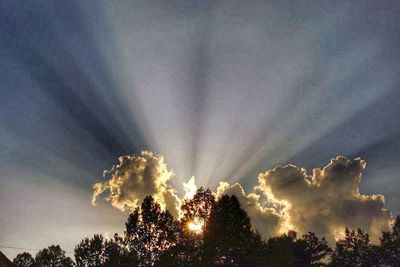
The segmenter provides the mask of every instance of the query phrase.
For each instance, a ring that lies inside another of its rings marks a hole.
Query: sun
[[[204,220],[200,218],[196,218],[192,221],[188,222],[187,226],[190,231],[196,234],[201,234],[203,231],[204,224]]]

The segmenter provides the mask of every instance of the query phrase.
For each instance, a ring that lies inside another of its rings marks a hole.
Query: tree
[[[335,250],[332,255],[332,266],[351,267],[367,267],[378,266],[377,247],[371,245],[368,234],[363,232],[361,229],[357,229],[357,233],[353,230],[351,231],[346,227],[344,238],[336,242]]]
[[[176,267],[197,266],[201,266],[201,257],[200,259],[201,254],[198,252],[192,250],[189,246],[189,250],[185,243],[180,242],[173,246],[168,249],[169,250],[164,251],[155,265],[157,267]],[[189,253],[193,251],[194,255]]]
[[[105,241],[104,246],[104,250],[105,262],[102,266],[108,267],[112,267],[116,266],[121,267],[127,267],[138,266],[138,261],[135,253],[130,253],[124,244],[124,239],[115,233],[113,238]]]
[[[391,232],[383,232],[382,236],[380,239],[381,243],[380,248],[380,253],[383,265],[384,264],[390,266],[400,266],[400,216],[397,216]]]
[[[328,256],[332,253],[332,249],[329,247],[325,238],[319,239],[315,233],[310,232],[304,235],[300,239],[296,240],[295,245],[295,252],[296,256],[295,257],[297,261],[297,266],[324,266],[326,265],[323,261],[327,259]]]
[[[16,267],[34,267],[35,265],[35,261],[33,257],[32,257],[30,253],[24,252],[19,254],[14,258],[13,262]]]
[[[139,208],[136,208],[133,212],[129,214],[127,221],[125,225],[126,229],[125,231],[126,241],[128,244],[129,245],[134,245],[133,242],[137,240],[137,236],[139,233],[138,231],[140,223],[140,212]]]
[[[36,255],[35,259],[36,265],[40,266],[41,267],[70,267],[74,266],[74,263],[71,258],[66,256],[64,251],[61,249],[59,245],[55,246],[53,245],[46,248],[44,249],[39,251]]]
[[[201,186],[193,197],[194,198],[185,200],[181,206],[182,216],[180,222],[178,243],[163,255],[162,261],[159,262],[160,266],[166,266],[170,264],[169,266],[200,266],[203,253],[203,236],[204,228],[208,223],[211,211],[215,205],[215,199],[210,189],[204,190]],[[199,223],[198,231],[194,231],[190,229],[190,224],[195,222]]]
[[[246,213],[240,206],[238,199],[234,196],[223,195],[217,202],[211,212],[208,223],[205,228],[204,237],[204,265],[213,266],[245,266],[255,265],[254,259],[257,252],[261,247],[261,239],[259,235],[252,231],[250,220]]]
[[[143,200],[140,211],[137,209],[130,215],[126,224],[125,239],[125,243],[127,246],[130,253],[136,256],[141,266],[151,266],[157,261],[161,254],[175,244],[177,239],[177,225],[172,216],[168,211],[162,211],[160,205],[154,201],[153,197],[149,196]]]
[[[94,235],[94,237],[90,239],[88,238],[83,239],[75,248],[74,253],[75,251],[75,259],[77,267],[95,267],[103,265],[106,261],[105,250],[104,240],[102,235]]]
[[[94,235],[93,239],[86,238],[82,240],[80,244],[75,247],[75,257],[76,263],[78,267],[97,267],[102,266],[106,267],[117,266],[121,267],[124,266],[138,266],[136,255],[131,253],[126,249],[124,245],[123,238],[116,233],[113,238],[109,239],[104,239],[102,235]]]
[[[190,199],[186,199],[181,206],[182,216],[179,226],[179,236],[177,244],[164,252],[157,264],[157,266],[202,266],[203,247],[203,234],[210,217],[211,212],[215,205],[215,199],[210,189],[204,190],[202,187],[197,190],[195,195]],[[199,223],[197,229],[191,229],[189,225],[193,223]]]
[[[267,243],[267,266],[294,266],[299,267],[304,266],[323,266],[327,265],[323,261],[329,256],[332,251],[324,238],[320,239],[313,233],[311,232],[302,236],[301,238],[297,238],[297,234],[294,230],[284,234],[280,236],[270,238]]]
[[[210,189],[204,190],[201,186],[197,191],[193,198],[188,200],[185,200],[181,207],[181,210],[183,214],[181,221],[183,225],[183,229],[187,229],[186,225],[196,219],[200,219],[206,225],[211,212],[215,204],[215,199]]]
[[[272,237],[267,241],[266,250],[267,266],[274,266],[278,267],[282,266],[293,266],[296,262],[296,243],[297,233],[294,231],[289,231],[289,232],[276,237]]]

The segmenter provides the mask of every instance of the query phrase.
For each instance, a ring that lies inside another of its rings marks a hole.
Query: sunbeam
[[[348,222],[377,231],[390,220],[389,209],[395,214],[400,213],[398,182],[400,151],[400,92],[399,5],[397,1],[345,1],[341,3],[274,1],[187,1],[136,0],[132,1],[55,2],[43,1],[28,2],[4,1],[0,4],[0,71],[1,75],[0,120],[0,219],[0,242],[17,246],[45,246],[41,236],[51,236],[53,241],[71,249],[81,235],[120,232],[119,223],[125,216],[102,201],[103,197],[119,210],[131,211],[149,193],[175,216],[179,217],[179,204],[193,196],[199,187],[209,188],[216,194],[235,193],[256,225],[271,234],[294,228],[303,231],[309,226],[329,235],[338,234],[348,221],[346,216],[323,215],[303,203],[326,199],[320,195],[332,193],[330,187],[318,188],[315,176],[329,182],[329,177],[310,172],[341,160],[339,154],[365,167],[356,159],[361,156],[368,164],[362,182],[346,192],[363,219],[368,218],[367,208],[374,210],[376,225],[366,222]],[[301,202],[287,194],[291,186],[273,181],[272,173],[289,180],[294,177],[275,172],[277,166],[291,166],[295,164],[299,187],[310,193]],[[290,210],[291,205],[311,212],[309,225],[298,226],[303,217]],[[204,222],[192,221],[187,227],[196,233],[201,233]],[[342,201],[336,198],[335,206],[319,206],[338,215]],[[96,184],[93,197],[101,208],[89,205],[92,185]],[[72,229],[68,237],[55,230],[59,228]],[[323,217],[327,222],[317,224],[314,215]],[[129,172],[137,166],[143,167],[133,174]],[[260,177],[265,177],[270,183],[263,184]],[[101,179],[103,170],[109,170],[108,174]],[[89,223],[94,223],[95,229],[89,229]]]

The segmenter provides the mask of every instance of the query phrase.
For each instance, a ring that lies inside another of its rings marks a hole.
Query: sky
[[[313,168],[332,166],[344,160],[330,161],[340,155],[350,159],[361,157],[364,161],[345,162],[363,173],[360,185],[355,188],[365,195],[382,194],[385,198],[385,206],[394,214],[400,214],[399,172],[400,148],[400,22],[398,1],[185,1],[181,0],[161,1],[6,1],[0,4],[0,245],[38,249],[57,243],[68,252],[84,237],[98,232],[109,236],[122,231],[127,214],[98,197],[97,206],[92,205],[93,184],[107,182],[102,173],[118,163],[118,156],[141,155],[142,150],[152,151],[163,156],[163,161],[174,174],[166,178],[176,190],[177,197],[184,195],[183,184],[195,175],[196,185],[230,191],[239,189],[231,185],[237,182],[249,193],[263,176],[276,196],[288,197],[275,182],[273,175],[285,178],[280,169],[268,172],[278,165],[294,164],[311,175]],[[0,248],[11,258],[22,251]],[[104,190],[110,190],[110,184],[104,184]],[[298,168],[285,170],[301,173]],[[221,187],[220,181],[230,184]]]

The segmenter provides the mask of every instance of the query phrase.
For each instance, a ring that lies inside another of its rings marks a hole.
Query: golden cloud
[[[110,202],[113,206],[123,211],[127,209],[131,210],[139,206],[141,201],[148,195],[152,195],[157,202],[164,208],[169,210],[174,215],[178,214],[179,200],[174,189],[168,183],[174,175],[173,171],[168,170],[167,166],[164,162],[164,158],[160,155],[148,151],[144,151],[139,155],[119,157],[119,164],[113,166],[111,170],[104,172],[104,177],[109,181],[97,183],[93,185],[92,203],[95,204],[98,196],[106,192],[106,200]]]
[[[236,196],[242,207],[248,214],[254,227],[266,238],[289,230],[295,230],[301,233],[312,231],[332,242],[339,236],[345,227],[354,228],[361,228],[369,232],[373,241],[377,240],[382,231],[388,228],[392,220],[392,215],[386,207],[383,195],[364,195],[359,192],[359,186],[362,174],[366,166],[366,162],[358,158],[351,160],[340,156],[331,160],[329,164],[322,168],[313,169],[312,175],[308,175],[306,170],[292,165],[280,166],[259,174],[258,183],[248,194],[239,183],[231,184],[221,181],[214,195],[218,198],[224,194]],[[179,208],[182,200],[178,196],[176,190],[169,184],[174,175],[173,171],[169,170],[162,156],[144,150],[140,155],[119,157],[119,163],[104,173],[107,182],[94,184],[92,201],[94,205],[100,194],[106,194],[105,199],[120,210],[133,209],[139,206],[143,198],[151,194],[164,209],[168,209],[174,216],[179,217]],[[197,189],[193,176],[188,182],[183,184],[186,193],[183,199],[192,197]]]

